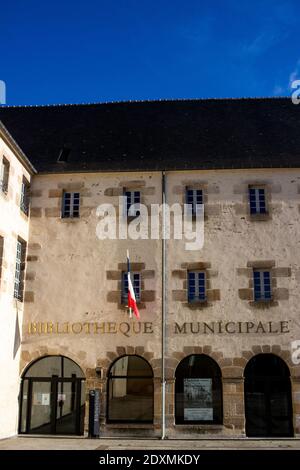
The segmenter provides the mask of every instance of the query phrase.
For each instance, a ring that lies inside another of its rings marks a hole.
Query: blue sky
[[[0,79],[6,83],[8,105],[98,102],[126,100],[258,96],[281,96],[290,95],[290,80],[300,78],[300,0],[225,0],[221,1],[215,0],[106,0],[64,1],[0,0],[1,29]]]

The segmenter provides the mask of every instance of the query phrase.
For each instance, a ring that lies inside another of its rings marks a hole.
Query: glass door
[[[69,382],[64,381],[58,382],[57,402],[56,411],[56,434],[75,434],[76,432],[78,416],[78,412],[81,412],[78,409],[77,384],[77,380],[67,381]]]
[[[53,392],[53,388],[51,385],[51,381],[32,381],[30,385],[31,390],[29,391],[31,400],[30,414],[29,421],[29,433],[46,434],[50,434],[53,432],[52,423],[52,412]]]

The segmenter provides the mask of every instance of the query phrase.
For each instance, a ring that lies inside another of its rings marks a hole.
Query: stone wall
[[[166,406],[168,430],[172,435],[192,432],[225,435],[244,435],[245,426],[243,392],[243,370],[250,357],[259,352],[273,352],[283,358],[290,367],[293,387],[295,431],[299,434],[299,370],[291,362],[291,341],[300,338],[298,319],[300,262],[297,244],[300,218],[299,207],[299,170],[252,170],[173,172],[167,173],[167,202],[183,204],[186,186],[203,188],[205,205],[205,236],[203,249],[195,251],[186,251],[185,240],[167,240],[167,331],[166,354],[167,398]],[[87,388],[99,387],[102,391],[102,429],[112,434],[117,432],[113,426],[105,426],[106,371],[115,358],[124,354],[138,354],[148,359],[154,369],[155,397],[154,425],[144,432],[159,434],[161,403],[161,285],[161,240],[99,240],[96,236],[98,204],[111,202],[119,216],[118,199],[125,189],[139,189],[146,207],[161,202],[161,173],[38,175],[34,178],[26,288],[25,318],[23,327],[24,337],[21,370],[36,357],[47,354],[63,354],[75,360],[86,373]],[[195,353],[204,353],[216,360],[222,370],[224,424],[216,427],[195,426],[174,426],[174,375],[178,363],[183,357]],[[141,327],[134,319],[129,319],[126,310],[120,303],[121,272],[126,268],[126,249],[129,249],[133,268],[142,273]],[[258,266],[271,268],[274,301],[260,307],[253,302],[252,268]],[[191,307],[187,301],[187,269],[205,269],[207,276],[207,303]],[[264,183],[268,191],[268,217],[254,218],[248,213],[247,196],[248,186]],[[81,191],[80,219],[64,219],[60,218],[62,190]],[[220,332],[198,332],[197,323],[222,323],[228,326]],[[239,324],[268,325],[270,321],[282,326],[265,329],[261,326],[242,332]],[[104,374],[100,379],[96,372],[96,367],[101,367]],[[124,334],[125,328],[121,324],[129,324],[130,334]],[[184,323],[196,326],[185,330],[181,327]],[[233,333],[231,325],[238,325]],[[180,326],[176,332],[175,323]]]

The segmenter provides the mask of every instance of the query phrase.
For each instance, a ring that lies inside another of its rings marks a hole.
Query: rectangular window
[[[0,175],[0,190],[4,193],[6,194],[8,190],[9,175],[10,165],[9,161],[8,161],[4,156],[1,164]]]
[[[4,239],[1,235],[0,237],[0,283],[1,281],[2,267],[3,259],[4,243]]]
[[[264,214],[267,212],[266,207],[266,193],[265,188],[257,188],[249,187],[249,198],[250,210],[250,214],[254,215],[255,214]]]
[[[126,216],[133,217],[135,217],[139,215],[139,212],[137,211],[136,210],[134,214],[129,214],[130,207],[134,204],[138,204],[139,205],[141,201],[141,195],[140,191],[134,191],[126,190],[124,191],[125,201],[125,210]]]
[[[254,300],[256,301],[267,300],[271,300],[272,296],[271,287],[271,275],[270,271],[261,269],[254,269],[253,271],[254,293]]]
[[[131,277],[131,280],[135,294],[136,300],[138,302],[140,302],[141,296],[141,275],[140,273],[132,272],[134,273],[130,273]],[[127,272],[123,272],[122,275],[122,304],[127,305],[128,299],[128,279]]]
[[[200,189],[194,189],[186,188],[186,204],[188,204],[191,211],[192,215],[196,215],[197,204],[198,205],[204,204],[203,203],[203,191]]]
[[[14,290],[14,297],[22,302],[23,298],[24,287],[25,269],[26,245],[26,244],[27,243],[21,240],[19,238],[17,242],[16,265],[15,271]]]
[[[23,177],[21,192],[20,207],[23,213],[25,213],[27,216],[29,212],[30,194],[30,185],[28,181],[24,178]]]
[[[188,301],[192,303],[192,302],[205,301],[206,299],[206,275],[205,271],[188,271]]]
[[[68,192],[64,192],[63,194],[62,215],[63,218],[78,218],[79,216],[80,200],[80,193],[76,192],[72,193]]]

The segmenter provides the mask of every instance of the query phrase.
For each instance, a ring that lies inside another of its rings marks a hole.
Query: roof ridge
[[[220,98],[216,97],[202,98],[166,98],[156,99],[134,100],[124,100],[108,101],[98,102],[76,103],[64,103],[48,104],[36,105],[32,104],[28,105],[4,105],[0,106],[0,108],[37,108],[60,107],[72,107],[104,105],[124,104],[141,103],[150,103],[173,102],[188,102],[225,101],[260,101],[285,100],[290,99],[290,96],[281,96],[271,97],[265,96],[267,97],[224,97]]]

